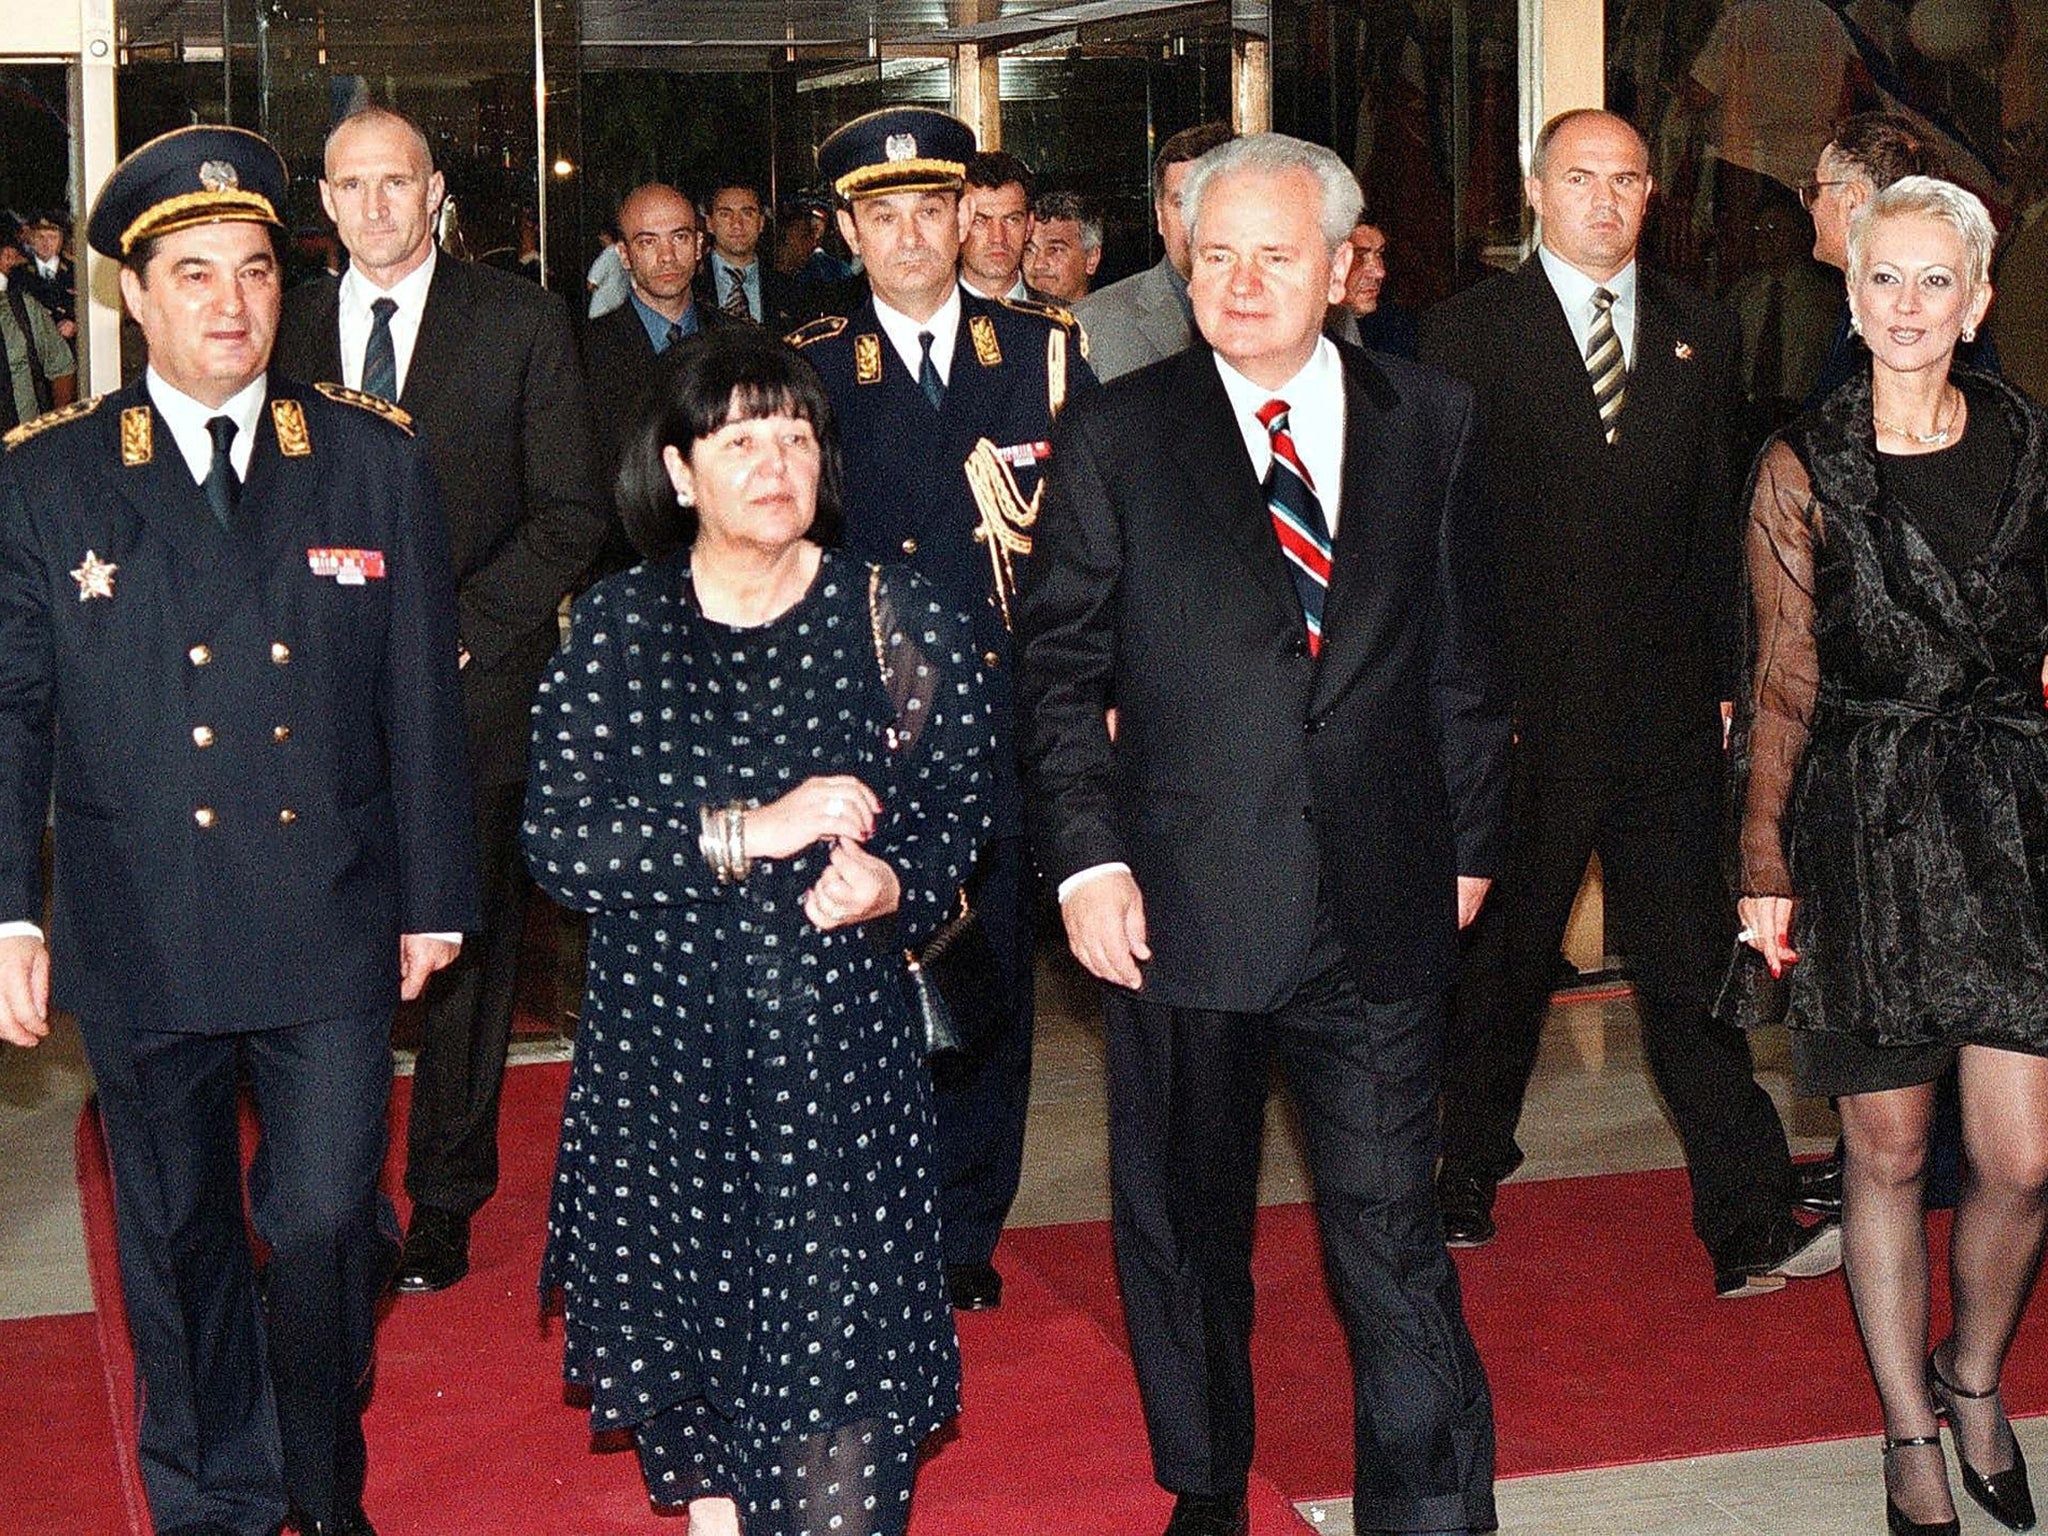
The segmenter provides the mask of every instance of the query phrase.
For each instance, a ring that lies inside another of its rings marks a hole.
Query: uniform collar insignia
[[[280,453],[287,458],[306,457],[313,453],[302,405],[298,400],[278,397],[271,402],[271,413]]]
[[[149,464],[153,458],[153,420],[151,407],[145,404],[129,407],[123,410],[120,421],[121,455],[124,467],[137,467]]]
[[[882,376],[882,357],[881,338],[874,334],[862,334],[854,338],[854,357],[857,382],[864,385],[880,383]]]
[[[993,322],[987,315],[974,315],[969,320],[969,333],[979,364],[985,368],[1000,366],[1002,358],[997,336]]]

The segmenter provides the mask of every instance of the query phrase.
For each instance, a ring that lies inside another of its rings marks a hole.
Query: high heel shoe
[[[1944,1521],[1922,1522],[1911,1519],[1898,1507],[1887,1489],[1886,1509],[1887,1527],[1890,1536],[1960,1536],[1960,1519],[1953,1516]],[[1939,1452],[1941,1441],[1938,1432],[1933,1435],[1888,1438],[1883,1439],[1883,1455],[1889,1457],[1895,1450],[1915,1447],[1932,1446]]]
[[[1998,1388],[1980,1392],[1961,1388],[1943,1375],[1937,1364],[1938,1348],[1928,1356],[1926,1370],[1928,1387],[1938,1416],[1946,1421],[1955,1436],[1964,1489],[1992,1517],[2013,1531],[2030,1531],[2036,1523],[2036,1513],[2029,1486],[2027,1472],[2020,1446],[2001,1408],[2000,1419],[2012,1448],[2012,1466],[1991,1474],[1979,1473],[1962,1453],[1962,1437],[1956,1423],[1955,1400],[1981,1401],[1997,1397]]]

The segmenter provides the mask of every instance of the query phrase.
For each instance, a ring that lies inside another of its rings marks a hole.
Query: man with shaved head
[[[1445,1081],[1440,1203],[1451,1244],[1476,1247],[1494,1237],[1494,1188],[1522,1162],[1515,1135],[1571,905],[1593,853],[1600,855],[1612,947],[1628,957],[1650,1070],[1678,1129],[1692,1180],[1694,1228],[1709,1253],[1718,1296],[1755,1295],[1839,1264],[1839,1228],[1796,1221],[1785,1132],[1770,1099],[1754,1081],[1745,1037],[1711,1015],[1736,923],[1718,862],[1723,701],[1733,696],[1736,517],[1729,436],[1737,387],[1738,342],[1733,317],[1719,304],[1639,265],[1635,255],[1652,186],[1644,140],[1624,118],[1587,109],[1555,117],[1538,136],[1524,190],[1540,222],[1541,248],[1527,262],[1437,307],[1421,324],[1420,355],[1471,383],[1479,395],[1481,485],[1502,546],[1505,656],[1518,736],[1510,759],[1508,851],[1461,982]]]
[[[402,114],[374,107],[345,117],[329,134],[319,195],[351,260],[346,275],[302,284],[287,296],[278,347],[279,360],[295,376],[344,383],[402,406],[423,440],[440,483],[457,583],[462,673],[481,867],[483,927],[428,990],[410,1112],[405,1185],[414,1205],[397,1279],[402,1291],[439,1291],[467,1273],[469,1220],[496,1188],[498,1099],[509,1038],[527,882],[515,848],[527,758],[528,714],[540,671],[557,642],[557,605],[596,559],[608,522],[592,485],[589,417],[567,314],[559,298],[525,281],[439,253],[432,229],[446,190],[425,132]]]

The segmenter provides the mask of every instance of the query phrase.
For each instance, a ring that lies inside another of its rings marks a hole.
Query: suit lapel
[[[1181,379],[1172,396],[1186,402],[1183,416],[1174,423],[1173,453],[1161,457],[1178,457],[1190,492],[1190,507],[1218,538],[1236,551],[1264,600],[1286,615],[1291,625],[1302,625],[1300,598],[1296,594],[1261,487],[1245,450],[1243,435],[1208,346],[1196,345],[1177,355]]]
[[[1341,351],[1344,379],[1344,446],[1337,536],[1333,547],[1331,586],[1325,601],[1324,641],[1317,666],[1313,708],[1323,708],[1351,682],[1371,652],[1373,594],[1388,595],[1375,577],[1388,567],[1381,548],[1391,533],[1381,504],[1393,475],[1387,456],[1385,417],[1396,398],[1383,375],[1360,353]]]
[[[339,383],[346,377],[341,352],[338,322],[339,298],[339,281],[332,278],[319,282],[311,307],[311,333],[319,353],[319,362],[311,371],[315,378]]]
[[[1535,378],[1560,381],[1560,430],[1571,432],[1588,452],[1595,445],[1605,449],[1605,437],[1585,363],[1561,301],[1538,256],[1532,254],[1517,272],[1521,282],[1521,331],[1527,343],[1529,368]],[[1625,411],[1633,402],[1625,402]]]
[[[444,255],[437,255],[399,404],[417,420],[435,416],[434,405],[454,370],[454,362],[464,354],[471,324],[468,279],[458,262]]]
[[[1673,417],[1697,408],[1697,398],[1686,372],[1700,366],[1691,359],[1691,343],[1680,335],[1675,315],[1647,274],[1639,266],[1636,309],[1636,334],[1616,447],[1624,453],[1659,453],[1674,439]],[[1688,355],[1678,355],[1682,343]]]

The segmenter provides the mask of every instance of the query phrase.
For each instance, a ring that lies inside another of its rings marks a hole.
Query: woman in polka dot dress
[[[647,561],[590,589],[539,696],[523,840],[536,881],[559,902],[593,913],[587,991],[563,1121],[542,1287],[564,1300],[566,1377],[591,1392],[593,1427],[632,1431],[652,1500],[689,1509],[691,1536],[887,1536],[904,1531],[918,1443],[957,1412],[959,1360],[942,1273],[927,1070],[904,983],[903,958],[949,916],[986,831],[992,733],[966,624],[909,571],[866,567],[820,547],[838,514],[839,458],[825,393],[806,362],[758,330],[730,327],[686,343],[619,478],[622,515]]]

